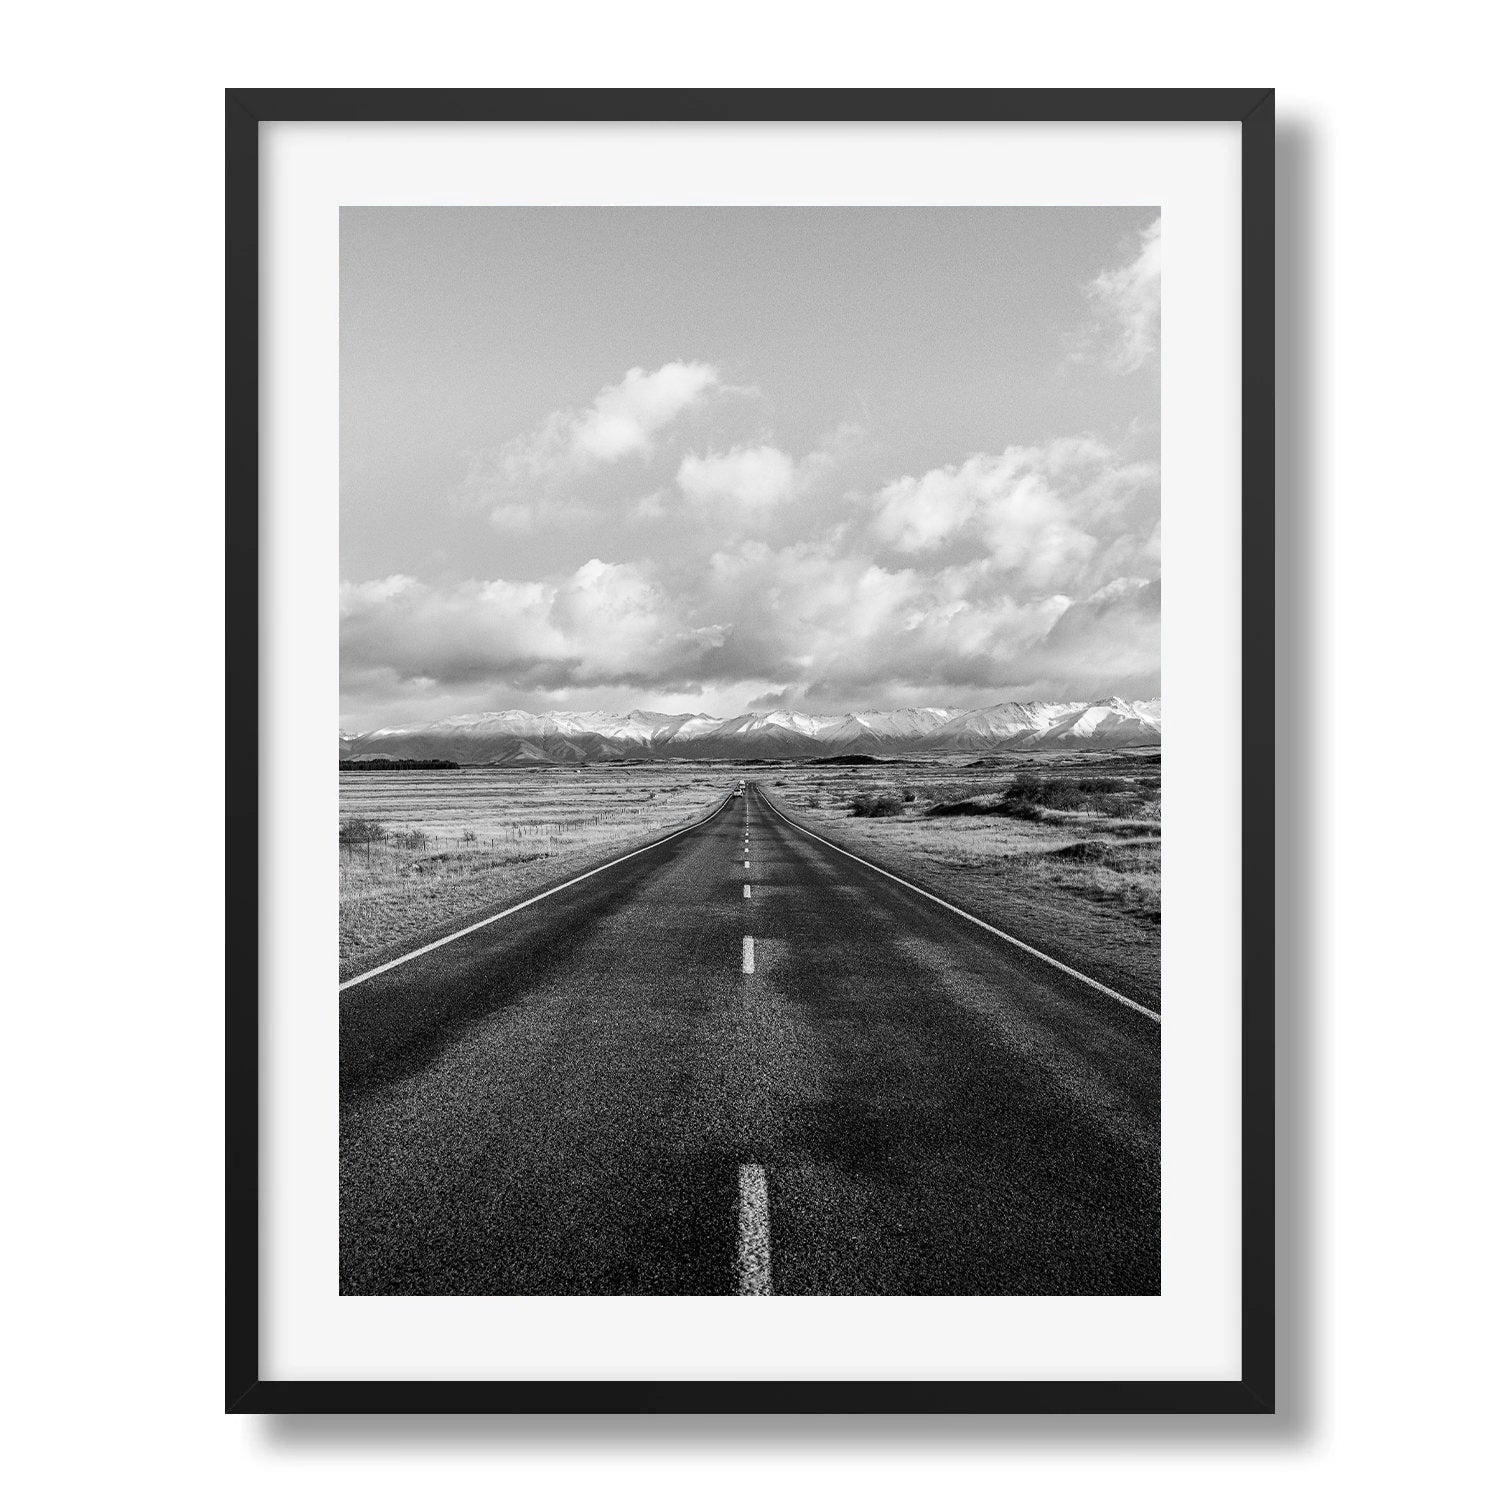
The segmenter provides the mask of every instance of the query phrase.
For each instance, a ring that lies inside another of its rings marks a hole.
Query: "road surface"
[[[811,836],[753,783],[700,825],[474,931],[341,989],[341,1292],[358,1295],[1155,1295],[1159,1289],[1159,1023]]]

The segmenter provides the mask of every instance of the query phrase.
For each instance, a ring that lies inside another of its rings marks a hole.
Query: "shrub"
[[[903,801],[901,796],[898,792],[888,791],[886,792],[864,792],[854,795],[851,804],[851,815],[857,817],[898,817],[902,815]]]
[[[1061,779],[1044,779],[1031,772],[1020,772],[1005,792],[1005,799],[1009,804],[1064,810],[1076,810],[1088,806],[1088,799],[1079,782]]]
[[[1016,774],[1005,794],[1009,799],[1017,801],[1036,801],[1047,786],[1047,782],[1033,771],[1021,771]]]
[[[1160,872],[1160,844],[1155,840],[1112,843],[1101,840],[1086,840],[1049,851],[1043,856],[1044,860],[1097,867],[1123,874]]]
[[[371,843],[383,841],[387,836],[387,830],[382,824],[367,818],[355,816],[341,820],[339,831],[339,842],[341,846],[362,845],[368,847]]]

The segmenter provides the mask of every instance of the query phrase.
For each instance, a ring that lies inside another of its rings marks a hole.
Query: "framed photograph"
[[[1272,945],[1273,101],[1271,90],[231,91],[227,93],[229,776],[227,1409],[234,1412],[1269,1412],[1274,1410]]]

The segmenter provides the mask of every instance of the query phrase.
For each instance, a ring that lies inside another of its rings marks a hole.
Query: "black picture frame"
[[[226,964],[226,1411],[236,1413],[977,1413],[1272,1413],[1275,1409],[1273,780],[1274,578],[1274,90],[1264,89],[726,89],[400,89],[231,89],[226,90],[226,765],[237,795],[228,801]],[[1241,1378],[1234,1381],[274,1381],[260,1377],[258,870],[241,852],[258,845],[259,545],[259,125],[274,121],[647,121],[681,122],[890,121],[1239,122],[1242,132],[1242,693],[1257,711],[1243,715],[1244,778],[1242,800],[1242,1107]]]

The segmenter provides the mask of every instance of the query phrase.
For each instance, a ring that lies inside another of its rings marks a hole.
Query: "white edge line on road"
[[[743,936],[742,941],[742,973],[753,974],[755,970],[754,951],[754,939],[750,936]]]
[[[767,1178],[764,1167],[754,1164],[746,1164],[739,1167],[738,1230],[736,1248],[737,1295],[772,1295]]]
[[[976,917],[953,904],[820,836],[789,818],[762,795],[767,806],[784,822],[827,846],[964,918],[972,923],[1089,986],[1112,999],[1160,1024],[1160,1014],[1110,988],[1038,949]]]
[[[606,863],[589,870],[560,884],[446,936],[340,983],[340,991],[357,985],[504,918],[560,892],[584,880],[703,826],[719,813],[730,800],[727,796],[721,804],[698,821]]]

